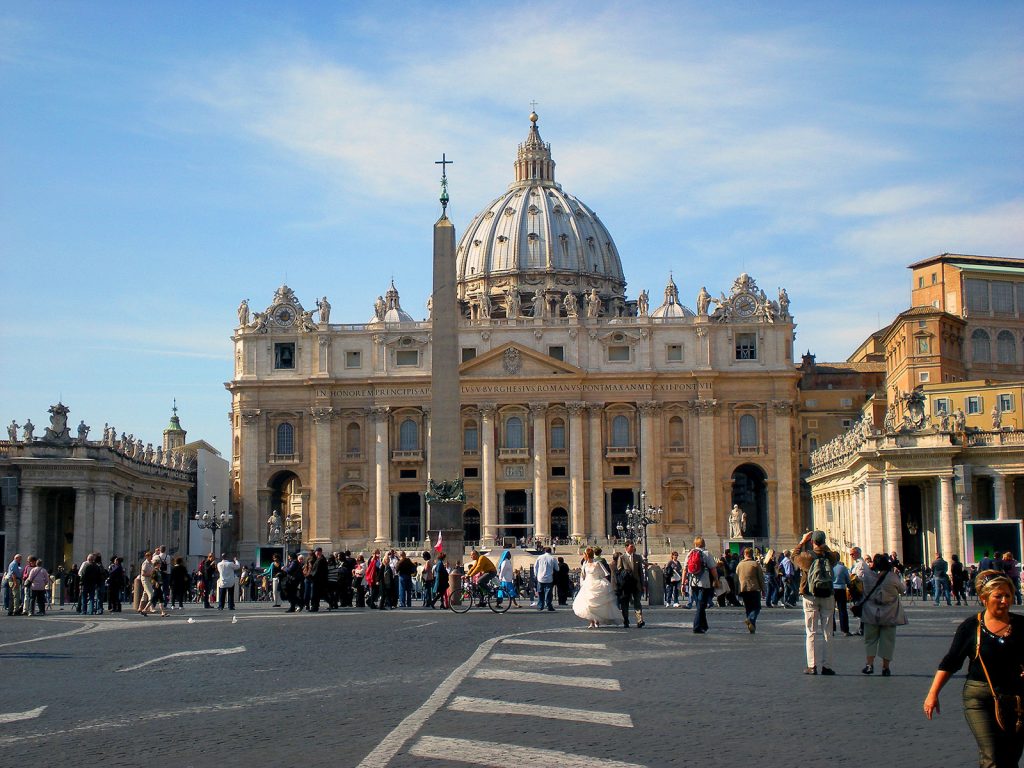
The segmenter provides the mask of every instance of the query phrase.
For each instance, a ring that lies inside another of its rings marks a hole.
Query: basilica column
[[[1006,520],[1010,519],[1007,501],[1006,484],[1006,479],[1004,475],[998,472],[993,472],[992,475],[994,495],[995,517],[996,520]]]
[[[385,407],[377,407],[370,410],[375,423],[375,542],[386,543],[391,540],[390,487],[389,424],[390,409]]]
[[[871,478],[866,481],[865,496],[866,503],[865,516],[865,539],[857,544],[866,553],[885,551],[885,544],[884,539],[886,527],[886,519],[887,513],[884,506],[883,480],[879,478]]]
[[[240,453],[240,465],[241,503],[238,523],[239,547],[240,552],[255,552],[255,548],[260,540],[259,532],[263,529],[266,518],[259,504],[258,495],[259,467],[261,455],[265,455],[263,421],[260,409],[245,409],[240,411],[241,430]],[[210,503],[208,499],[197,498],[197,513]]]
[[[533,420],[533,491],[534,503],[533,508],[534,536],[540,539],[546,539],[550,537],[550,506],[548,502],[548,473],[546,427],[546,404],[535,403],[530,405],[530,410]]]
[[[311,513],[312,520],[310,544],[314,547],[322,546],[326,549],[332,548],[333,532],[339,530],[339,525],[335,515],[332,446],[332,424],[336,411],[330,407],[314,407],[310,410],[314,426],[312,465],[314,469],[314,488],[315,500]]]
[[[640,467],[641,489],[645,489],[652,504],[656,505],[662,502],[660,495],[660,485],[656,478],[659,461],[659,457],[656,448],[655,433],[656,418],[661,409],[661,403],[654,401],[638,402],[640,414]]]
[[[583,535],[602,538],[607,536],[607,507],[604,502],[604,447],[602,433],[604,404],[593,403],[588,406],[590,411],[589,428],[589,462],[590,472],[589,515],[589,530],[583,530]]]
[[[708,544],[712,546],[711,535],[720,533],[717,521],[717,509],[715,443],[715,415],[718,406],[717,400],[698,398],[690,403],[697,415],[698,445],[696,456],[698,467],[695,473],[696,487],[695,491],[699,502],[699,509],[696,520],[695,533],[702,535],[708,540]]]
[[[100,487],[95,492],[95,498],[93,532],[93,550],[101,552],[108,556],[113,553],[114,542],[113,533],[113,521],[111,492],[109,487]]]
[[[942,476],[938,478],[940,495],[939,502],[940,516],[939,547],[944,557],[948,561],[952,554],[959,552],[958,545],[958,538],[959,528],[956,523],[954,493],[952,476]]]
[[[801,533],[799,529],[799,507],[794,505],[794,469],[793,462],[795,451],[792,442],[791,418],[794,408],[794,403],[787,400],[772,400],[771,405],[775,416],[773,425],[774,437],[774,459],[777,484],[775,493],[771,498],[773,508],[768,510],[769,529],[768,534],[772,536],[787,535],[797,536]]]
[[[93,551],[93,525],[92,512],[90,508],[91,496],[89,489],[78,486],[75,491],[74,532],[72,553],[75,563],[80,563]]]
[[[495,483],[495,468],[494,419],[497,407],[495,403],[481,403],[479,407],[481,418],[481,507],[481,542],[493,537],[497,534],[497,517],[495,505],[496,500]]]
[[[125,499],[123,494],[115,494],[113,502],[113,549],[115,554],[125,555],[127,551],[125,540],[125,536],[124,503]],[[187,512],[183,524],[183,530],[187,530]]]
[[[886,545],[889,553],[896,551],[898,556],[903,557],[902,547],[903,545],[901,532],[902,524],[898,488],[898,478],[886,478],[884,482],[885,490]]]
[[[583,498],[584,488],[583,463],[583,435],[582,414],[586,407],[586,402],[574,401],[566,404],[569,413],[570,493],[570,536],[585,536],[584,504]]]

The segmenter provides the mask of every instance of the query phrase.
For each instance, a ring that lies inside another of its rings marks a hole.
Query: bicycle
[[[449,607],[452,611],[461,614],[466,613],[473,607],[484,601],[493,613],[504,613],[508,611],[512,604],[513,595],[505,586],[496,580],[492,580],[483,588],[467,580],[463,580],[462,589],[450,595]]]

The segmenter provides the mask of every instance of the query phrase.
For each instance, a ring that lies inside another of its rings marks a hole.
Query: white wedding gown
[[[597,560],[591,563],[583,563],[580,589],[574,598],[572,606],[575,614],[582,619],[607,624],[621,622],[621,612],[615,595],[601,565]]]

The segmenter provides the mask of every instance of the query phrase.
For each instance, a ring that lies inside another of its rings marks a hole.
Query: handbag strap
[[[874,593],[880,586],[888,574],[890,572],[884,572],[878,579],[876,583],[864,598],[861,602],[862,605],[868,602],[868,601]]]
[[[978,626],[975,658],[980,662],[992,695],[995,699],[996,694],[986,666],[980,652],[981,644],[981,633],[983,618],[983,613],[978,613]]]

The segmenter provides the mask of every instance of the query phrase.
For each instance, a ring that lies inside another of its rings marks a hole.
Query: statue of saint
[[[567,293],[563,301],[563,304],[566,310],[567,317],[574,318],[578,317],[578,300],[575,294],[571,293]]]
[[[993,431],[997,431],[1001,429],[1001,412],[999,408],[998,404],[993,406],[991,413],[992,423],[992,427]]]
[[[546,301],[542,291],[537,291],[533,297],[532,306],[532,314],[534,318],[541,318],[545,316],[546,312]]]
[[[79,442],[85,442],[90,431],[90,427],[85,424],[84,420],[81,420],[77,428],[78,434],[78,438]]]
[[[379,295],[374,303],[374,310],[376,321],[383,321],[385,316],[386,308],[384,297]]]
[[[958,408],[954,414],[954,424],[956,432],[963,432],[966,427],[966,417],[962,409]]]
[[[782,318],[789,318],[789,309],[790,301],[786,289],[780,287],[779,292],[778,299],[779,313]]]
[[[312,320],[312,311],[308,310],[304,310],[301,314],[300,319],[300,328],[304,331],[310,332],[316,330],[316,326]]]
[[[247,299],[243,299],[239,305],[237,310],[239,327],[244,327],[248,325],[250,315],[248,301]]]
[[[640,294],[637,301],[637,313],[639,317],[644,317],[648,316],[649,310],[649,292],[645,289]]]
[[[729,514],[730,537],[734,539],[740,539],[744,534],[746,523],[746,513],[735,503]]]
[[[280,542],[283,526],[283,521],[278,511],[274,509],[267,521],[268,531],[268,543],[275,544]]]
[[[596,319],[600,316],[602,307],[601,300],[596,288],[592,288],[590,293],[587,296],[587,317]]]
[[[26,442],[31,442],[34,438],[34,431],[35,425],[28,419],[23,426],[23,440]]]
[[[491,300],[489,294],[485,291],[480,296],[480,319],[489,319],[491,316]]]
[[[319,311],[319,322],[325,324],[329,323],[330,314],[331,310],[331,306],[326,296],[323,296],[317,303],[317,307]]]
[[[518,287],[515,286],[505,291],[506,311],[507,318],[512,319],[518,318],[521,313],[521,299]]]
[[[17,441],[17,431],[19,426],[13,418],[10,425],[8,425],[8,432],[9,440],[13,442]]]
[[[711,296],[703,285],[697,297],[697,312],[698,316],[705,316],[708,314],[708,310],[711,300]]]

